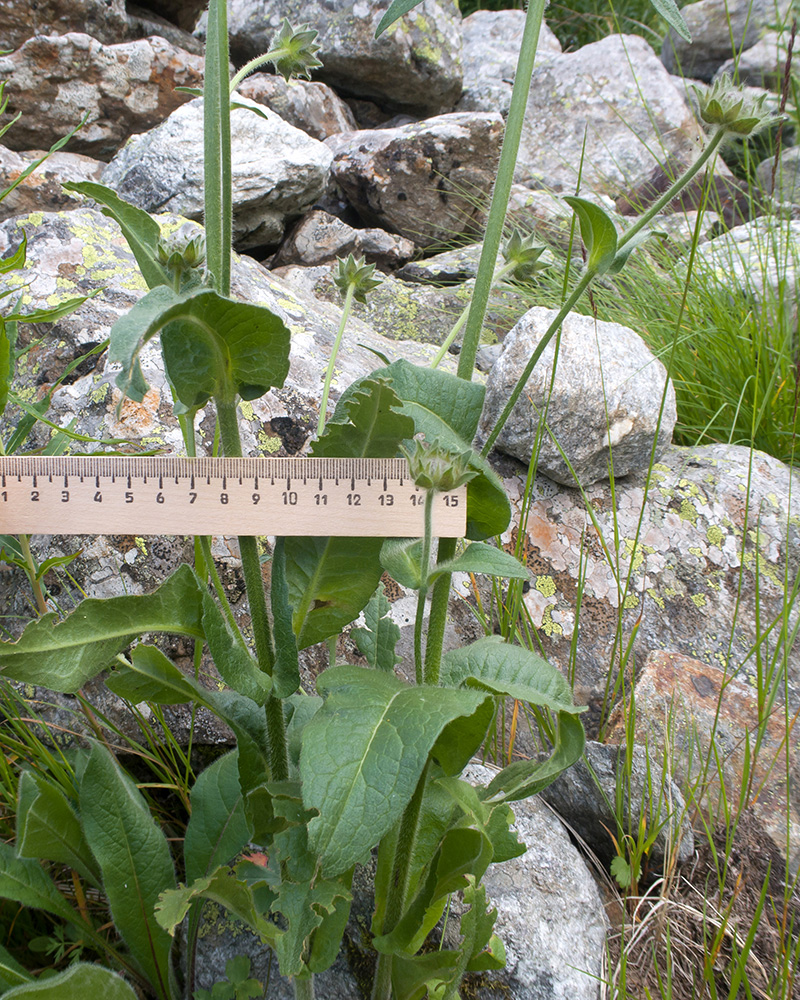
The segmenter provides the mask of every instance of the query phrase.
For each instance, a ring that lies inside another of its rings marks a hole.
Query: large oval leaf
[[[3,1000],[15,1000],[19,997],[34,1000],[64,1000],[68,998],[83,1000],[137,1000],[137,994],[129,984],[114,972],[101,966],[84,963],[77,963],[61,973],[45,979],[23,984],[3,993]]]
[[[200,774],[191,792],[191,816],[184,839],[184,851],[187,884],[213,873],[218,867],[231,861],[250,839],[250,829],[246,818],[239,777],[238,754],[234,751],[221,757]]]

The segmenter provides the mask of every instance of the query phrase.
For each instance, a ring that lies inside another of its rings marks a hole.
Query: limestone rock
[[[586,134],[581,189],[615,195],[646,180],[656,163],[672,155],[691,163],[701,145],[702,133],[683,95],[673,84],[657,56],[641,37],[630,35],[613,35],[571,53],[558,56],[534,70],[515,179],[529,187],[574,194]]]
[[[651,745],[670,747],[673,771],[682,781],[694,783],[702,772],[713,741],[719,766],[713,760],[700,790],[701,802],[714,815],[721,815],[723,784],[727,808],[735,814],[750,808],[780,852],[787,857],[787,815],[790,869],[796,873],[800,864],[800,813],[786,791],[786,746],[787,726],[784,706],[776,703],[765,718],[759,718],[758,696],[754,684],[754,666],[747,665],[738,675],[680,654],[655,649],[649,656],[636,678],[636,731],[639,738],[649,740]],[[789,777],[793,788],[800,779],[800,761],[795,740],[789,738]],[[614,713],[607,738],[612,743],[624,738],[624,725],[619,713]],[[749,749],[756,748],[748,781],[745,777],[745,756],[749,738]]]
[[[300,80],[285,81],[283,77],[264,73],[259,73],[246,78],[237,91],[243,96],[257,103],[268,107],[286,121],[317,139],[322,140],[330,135],[359,128],[349,107],[325,84]]]
[[[189,31],[184,30],[158,13],[132,3],[126,3],[128,19],[128,35],[133,38],[144,38],[156,35],[164,38],[172,44],[184,50],[201,56],[204,51],[203,43]]]
[[[37,0],[33,2],[21,2],[17,0],[0,0],[0,50],[17,50],[26,40],[38,35],[57,35],[72,32],[87,33],[102,43],[112,43],[125,37],[127,28],[125,0]]]
[[[81,196],[67,193],[61,187],[62,181],[97,181],[104,166],[102,162],[80,154],[58,151],[53,154],[0,202],[0,221],[15,215],[21,215],[37,211],[49,212],[78,207],[86,200]],[[40,150],[26,151],[19,154],[0,145],[0,192],[8,187],[34,162],[45,154]]]
[[[578,480],[584,486],[608,477],[610,460],[617,478],[648,467],[654,440],[657,434],[657,458],[669,444],[676,419],[674,388],[667,381],[666,370],[636,333],[625,327],[572,313],[563,321],[554,381],[552,377],[557,337],[550,341],[496,443],[497,448],[525,462],[530,462],[541,419],[547,405],[547,432],[543,434],[538,460],[538,470],[561,484],[573,485],[575,480],[551,435],[563,451]],[[537,306],[529,310],[505,338],[503,353],[490,374],[479,434],[487,438],[529,358],[557,313]],[[660,406],[666,390],[663,415]]]
[[[502,140],[503,124],[501,115],[484,113],[456,113],[436,117],[401,127],[344,133],[325,140],[334,155],[333,176],[365,223],[391,229],[412,240],[419,246],[426,247],[472,230],[483,213],[474,200],[475,192],[489,192],[493,184]]]
[[[760,186],[765,192],[772,194],[775,200],[782,204],[789,204],[800,205],[800,147],[795,146],[782,149],[776,170],[774,156],[765,159],[757,167],[756,176]],[[773,186],[773,170],[775,170],[775,182]]]
[[[457,284],[476,277],[482,248],[482,244],[469,244],[468,246],[444,252],[405,264],[396,275],[405,281],[442,284]]]
[[[524,28],[525,14],[523,10],[477,10],[462,21],[463,51],[463,92],[456,111],[498,111],[505,117],[508,111]],[[561,43],[543,21],[536,56],[536,66],[555,56],[561,54]]]
[[[88,115],[87,123],[70,142],[68,149],[108,160],[132,132],[143,131],[160,122],[187,100],[187,95],[174,92],[176,86],[195,87],[202,83],[203,58],[178,49],[163,39],[156,37],[106,46],[86,34],[70,33],[62,36],[40,36],[32,39],[11,55],[0,58],[0,81],[7,80],[6,93],[15,112],[22,112],[22,118],[3,138],[12,149],[48,148]]]
[[[670,72],[709,81],[721,65],[743,49],[748,49],[756,43],[763,29],[784,15],[788,5],[783,0],[699,0],[682,8],[681,13],[688,26],[692,39],[689,43],[670,28],[662,46],[661,59]]]
[[[237,103],[250,105],[258,110],[258,115],[244,106],[231,113],[234,238],[240,248],[274,244],[280,240],[287,219],[307,209],[324,189],[332,156],[323,144],[290,125],[273,112],[240,98]],[[200,220],[203,210],[203,98],[197,98],[173,113],[162,125],[142,135],[132,137],[103,172],[103,182],[116,190],[121,197],[150,212],[165,210]]]
[[[761,88],[779,91],[784,74],[788,41],[781,32],[767,31],[750,47],[725,61],[714,75],[714,79],[724,75],[735,77],[739,83]]]
[[[454,0],[426,0],[375,40],[375,30],[388,5],[387,0],[360,0],[356,4],[318,0],[233,0],[228,11],[232,56],[241,63],[267,50],[274,34],[286,17],[294,25],[308,23],[319,33],[316,41],[321,47],[318,56],[324,65],[316,76],[341,92],[402,108],[412,108],[432,114],[453,110],[461,91],[461,43],[460,16]]]
[[[578,490],[556,486],[544,476],[536,476],[529,515],[520,525],[519,513],[526,471],[509,463],[504,481],[514,512],[507,544],[520,542],[523,558],[535,579],[524,599],[547,658],[567,672],[575,669],[575,701],[590,704],[589,729],[598,723],[609,675],[614,679],[621,652],[632,642],[632,656],[641,665],[652,650],[668,649],[729,671],[753,670],[753,650],[766,641],[766,630],[787,611],[789,635],[800,617],[800,607],[791,605],[790,588],[800,566],[800,485],[797,472],[770,456],[739,446],[713,445],[690,448],[670,446],[653,468],[646,495],[647,474],[641,471],[616,481],[613,495],[607,482],[598,483],[585,490],[585,502]],[[787,652],[790,699],[800,701],[800,651],[796,646]],[[578,585],[582,593],[578,618],[576,614]]]
[[[380,268],[392,268],[410,258],[415,252],[414,244],[410,241],[378,229],[354,229],[339,219],[322,211],[316,210],[306,214],[282,244],[270,266],[276,267],[294,264],[310,267],[351,254],[364,257],[367,263],[377,263]]]

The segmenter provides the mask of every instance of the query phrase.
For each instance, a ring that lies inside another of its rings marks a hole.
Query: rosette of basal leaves
[[[376,266],[375,264],[366,264],[364,257],[355,257],[351,252],[346,259],[337,260],[337,273],[334,277],[334,283],[344,297],[351,286],[353,290],[353,297],[362,304],[366,304],[366,296],[368,292],[382,283],[382,279],[373,277]]]
[[[734,84],[727,74],[716,80],[711,88],[703,93],[698,87],[693,88],[698,104],[699,114],[702,121],[716,130],[723,130],[734,136],[745,137],[754,135],[770,125],[779,123],[782,116],[763,106],[768,96],[765,91],[754,98],[741,87]]]

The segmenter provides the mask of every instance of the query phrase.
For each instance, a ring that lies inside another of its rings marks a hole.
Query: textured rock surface
[[[257,103],[268,107],[290,124],[321,140],[332,134],[357,129],[356,120],[348,105],[338,97],[332,89],[322,83],[297,80],[285,81],[281,76],[259,73],[245,79],[237,90],[241,95]]]
[[[738,82],[755,87],[763,87],[768,89],[779,90],[784,73],[787,54],[788,37],[777,31],[766,31],[754,45],[733,57],[726,60],[715,73],[715,78],[725,75],[736,78]]]
[[[325,187],[332,156],[325,145],[290,125],[273,112],[261,107],[259,115],[246,108],[236,109],[231,115],[234,241],[243,248],[277,243],[282,235],[287,218],[297,215],[310,206]],[[113,188],[125,199],[150,212],[169,211],[195,219],[201,218],[203,210],[202,99],[198,98],[178,109],[159,127],[143,135],[132,137],[104,171],[103,182]]]
[[[493,184],[503,134],[503,122],[499,114],[459,113],[444,115],[401,127],[346,133],[329,138],[326,143],[334,154],[333,176],[365,223],[391,229],[425,247],[474,229],[481,213],[474,200],[476,193],[487,196]]]
[[[598,483],[586,490],[591,519],[579,491],[555,485],[544,476],[536,476],[529,515],[522,525],[521,550],[535,581],[524,599],[539,634],[545,656],[568,672],[574,643],[575,698],[598,711],[609,675],[617,672],[620,657],[630,642],[637,664],[652,651],[666,648],[752,678],[754,672],[753,651],[785,608],[785,572],[792,582],[800,569],[800,492],[799,474],[768,455],[737,446],[711,445],[692,449],[670,446],[654,468],[646,498],[644,474],[638,473],[616,482],[613,497],[608,483]],[[519,524],[519,507],[524,488],[524,471],[510,465],[505,483],[516,512],[511,524]],[[800,699],[800,650],[795,646],[788,654],[791,699]],[[789,608],[789,631],[796,626],[800,608]],[[583,588],[579,620],[575,620],[578,581]],[[507,539],[516,543],[519,531],[515,526]],[[756,588],[759,592],[760,625],[756,617]]]
[[[456,284],[476,277],[482,246],[481,244],[471,244],[465,247],[443,252],[430,257],[410,262],[398,271],[398,277],[405,281],[425,283]]]
[[[735,0],[699,0],[682,8],[681,13],[691,33],[691,42],[686,41],[671,28],[662,44],[661,59],[670,72],[709,81],[722,63],[731,58],[742,49],[748,49],[756,43],[762,31],[786,10],[786,0]]]
[[[192,31],[200,15],[207,7],[207,0],[139,0],[141,6],[174,23],[186,31]]]
[[[156,12],[129,2],[125,4],[128,17],[128,29],[130,37],[137,38],[143,38],[157,35],[164,38],[173,44],[189,52],[202,55],[204,50],[203,43],[189,31],[181,28]]]
[[[787,794],[787,724],[784,706],[778,704],[765,716],[759,717],[758,697],[755,688],[730,672],[676,653],[653,651],[636,678],[636,734],[656,746],[668,748],[674,773],[683,781],[696,781],[702,772],[713,742],[720,767],[712,760],[699,796],[712,815],[721,815],[723,781],[727,808],[736,813],[749,807],[785,858],[787,854],[787,814],[789,825],[789,862],[794,873],[800,863],[800,813]],[[790,738],[788,746],[789,781],[794,788],[800,780],[800,764],[796,741]],[[611,742],[624,738],[624,727],[618,714],[614,716],[607,739]],[[748,743],[751,751],[756,750],[749,779],[745,777],[745,756]]]
[[[774,155],[759,163],[756,173],[757,178],[763,190],[773,195],[777,201],[781,203],[800,204],[800,147],[790,147],[781,150],[778,164],[776,170]],[[773,186],[773,169],[775,180]]]
[[[532,188],[542,187],[565,193],[574,193],[586,134],[581,188],[614,196],[646,179],[658,161],[672,154],[689,162],[701,146],[701,132],[682,93],[673,84],[657,56],[641,37],[615,34],[572,53],[556,57],[535,70],[529,96],[517,170],[517,180]]]
[[[284,240],[278,253],[271,263],[273,267],[297,263],[309,267],[352,253],[356,256],[363,256],[368,263],[377,263],[379,267],[392,268],[413,256],[416,248],[412,242],[379,229],[354,229],[341,220],[322,211],[316,210],[307,214]]]
[[[232,0],[229,10],[232,56],[241,63],[267,50],[272,37],[285,17],[296,25],[308,22],[319,33],[316,41],[321,47],[318,56],[324,64],[318,77],[345,93],[398,107],[409,107],[433,114],[452,110],[461,93],[461,43],[460,16],[454,0],[426,0],[375,40],[375,30],[388,5],[384,0],[361,0],[354,4],[313,0]]]
[[[15,50],[25,41],[35,35],[56,35],[71,32],[85,32],[101,42],[115,42],[125,37],[127,25],[125,0],[34,0],[0,0],[0,50]]]
[[[0,81],[8,81],[6,92],[14,112],[22,112],[22,118],[3,139],[12,149],[48,148],[88,115],[87,123],[70,142],[69,149],[108,160],[133,132],[143,131],[160,122],[188,99],[186,94],[176,93],[175,87],[198,87],[202,81],[202,58],[184,51],[157,37],[105,46],[87,34],[71,33],[63,36],[35,37],[11,55],[0,58]]]
[[[456,111],[496,111],[507,116],[525,22],[524,10],[477,10],[462,21],[463,53],[463,92]],[[541,28],[536,56],[536,66],[555,56],[561,54],[561,44],[544,22]]]
[[[623,814],[626,832],[638,833],[640,821],[644,818],[648,835],[659,829],[646,862],[650,869],[662,867],[666,855],[685,865],[694,853],[694,839],[684,800],[675,782],[661,767],[662,758],[654,743],[649,750],[638,744],[633,746],[630,777],[625,774],[626,762],[625,749],[588,740],[583,758],[561,775],[541,793],[542,797],[603,862],[608,864],[616,853],[611,835],[617,836],[617,789],[621,783],[624,798]]]
[[[59,151],[53,154],[0,202],[0,221],[15,215],[21,215],[36,211],[55,211],[77,207],[84,202],[83,196],[69,194],[61,188],[62,181],[97,181],[105,165],[103,162],[82,155]],[[0,191],[4,190],[17,180],[28,166],[45,154],[41,151],[27,151],[19,153],[0,146]]]
[[[553,379],[556,337],[545,349],[496,444],[496,448],[529,463],[546,406],[549,432],[542,435],[537,469],[558,483],[587,485],[608,477],[610,460],[617,477],[648,467],[657,434],[657,458],[670,442],[676,417],[674,388],[669,383],[665,395],[666,371],[634,330],[571,313],[562,324],[558,357]],[[479,434],[487,438],[532,353],[558,313],[537,306],[529,310],[505,338],[503,353],[490,374]],[[572,472],[553,439],[552,435],[572,466]]]

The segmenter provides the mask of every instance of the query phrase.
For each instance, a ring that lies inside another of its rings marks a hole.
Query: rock
[[[555,379],[552,375],[557,337],[549,343],[496,443],[497,448],[527,463],[531,460],[542,415],[547,407],[547,431],[543,434],[538,455],[538,470],[557,482],[572,486],[576,479],[583,487],[608,477],[611,460],[616,478],[648,468],[656,435],[656,459],[669,444],[676,419],[675,394],[664,367],[634,330],[571,312],[562,325]],[[486,440],[529,358],[558,312],[537,307],[530,309],[505,338],[504,351],[487,380],[487,394],[478,434]],[[573,468],[571,472],[555,442],[560,446]]]
[[[525,23],[524,10],[477,10],[462,21],[463,53],[463,92],[456,111],[474,111],[499,112],[505,117],[508,112]],[[542,22],[536,56],[536,65],[541,65],[550,58],[561,53],[561,45],[554,33]]]
[[[800,617],[800,607],[792,604],[792,582],[800,569],[800,485],[797,472],[770,456],[740,446],[712,445],[692,448],[670,446],[653,468],[646,496],[647,473],[641,471],[616,481],[613,494],[608,483],[597,483],[585,491],[585,502],[578,490],[556,486],[543,475],[534,479],[529,515],[518,526],[527,470],[508,465],[504,481],[514,512],[505,545],[520,544],[523,559],[535,578],[524,599],[546,658],[574,678],[575,702],[590,704],[589,729],[598,726],[607,685],[614,683],[623,651],[641,665],[652,650],[667,649],[734,672],[752,662],[753,650],[766,641],[766,631],[787,612],[789,635]],[[800,702],[800,650],[796,646],[786,653],[791,703]],[[576,616],[578,586],[581,591],[579,621]]]
[[[558,56],[534,70],[515,179],[529,187],[574,194],[579,166],[583,163],[581,189],[613,196],[635,187],[647,178],[659,160],[671,154],[691,163],[702,144],[702,133],[682,93],[674,86],[659,59],[645,41],[637,36],[613,35],[568,54]]]
[[[661,58],[669,72],[710,81],[723,62],[756,43],[762,30],[768,27],[776,18],[783,19],[788,5],[783,0],[699,0],[682,8],[681,13],[691,33],[691,43],[680,37],[673,29],[669,30],[662,47]]]
[[[775,201],[781,204],[800,205],[800,147],[793,146],[781,150],[776,170],[774,155],[759,163],[756,172],[757,181],[761,189],[774,197]],[[773,186],[773,170],[775,179]]]
[[[22,117],[3,138],[11,149],[48,148],[88,115],[87,123],[69,143],[70,150],[109,160],[132,132],[145,130],[160,122],[188,99],[186,95],[175,92],[175,86],[196,87],[202,83],[203,61],[200,57],[178,49],[163,39],[156,37],[106,46],[85,34],[69,33],[63,36],[40,36],[32,39],[11,55],[0,58],[0,81],[7,81],[6,94],[15,113],[21,111]]]
[[[322,140],[330,135],[359,128],[349,107],[326,84],[296,80],[285,81],[282,76],[259,73],[246,78],[239,87],[238,92],[243,96],[257,103],[268,107],[286,121],[317,139]]]
[[[768,712],[759,711],[754,664],[747,664],[736,674],[678,653],[655,649],[636,676],[636,737],[649,740],[651,745],[668,748],[673,770],[682,782],[694,785],[702,775],[703,781],[697,792],[698,802],[714,816],[722,817],[724,782],[725,809],[735,814],[749,808],[785,859],[787,855],[787,820],[790,871],[795,874],[800,864],[800,814],[787,793],[787,722],[785,706],[776,703]],[[795,739],[788,739],[788,777],[793,788],[800,779],[800,763]],[[618,712],[612,717],[607,739],[611,742],[624,738],[624,723]],[[708,770],[704,771],[712,743],[715,749]],[[753,757],[746,763],[748,751]]]
[[[669,857],[683,865],[693,857],[694,839],[683,796],[669,773],[662,769],[662,743],[651,740],[648,748],[638,743],[632,747],[630,775],[626,773],[625,748],[588,741],[583,758],[562,774],[542,792],[541,796],[606,865],[616,854],[611,835],[619,839],[616,808],[618,786],[623,789],[623,806],[621,814],[624,832],[637,836],[641,820],[645,820],[647,834],[659,830],[646,860],[647,868],[661,870]],[[642,709],[637,700],[637,713]]]
[[[449,284],[457,284],[476,277],[482,248],[482,244],[471,244],[466,246],[407,263],[398,272],[397,277],[405,281],[424,283]]]
[[[488,194],[493,184],[502,140],[503,122],[499,114],[459,113],[440,116],[398,128],[344,133],[329,138],[326,143],[334,154],[333,176],[365,223],[396,231],[423,248],[470,231],[478,225],[485,207],[475,204],[475,195]]]
[[[207,0],[140,0],[141,6],[172,22],[185,31],[191,32],[194,28],[200,15],[207,8]]]
[[[87,33],[100,42],[111,43],[125,38],[127,31],[126,7],[125,0],[39,0],[22,3],[18,0],[0,0],[0,50],[16,50],[27,40],[37,35],[57,35],[72,32]]]
[[[277,243],[281,238],[287,219],[300,214],[310,206],[325,187],[332,155],[323,144],[290,125],[273,112],[239,97],[237,103],[249,105],[259,110],[257,115],[243,106],[231,114],[234,238],[240,249]],[[160,126],[143,135],[132,137],[104,171],[102,180],[125,199],[150,212],[166,210],[199,220],[203,212],[203,101],[197,98],[177,110]]]
[[[0,201],[0,221],[15,215],[21,215],[37,211],[54,211],[78,207],[85,201],[82,196],[70,194],[62,190],[61,182],[97,181],[104,166],[102,162],[80,154],[58,151],[49,156],[47,160],[17,186],[13,191]],[[28,166],[45,155],[40,149],[18,153],[0,145],[0,191],[4,190],[17,180]]]
[[[470,301],[474,282],[470,281],[453,288],[443,288],[402,281],[390,275],[382,275],[382,283],[368,294],[366,304],[354,302],[352,314],[367,323],[377,332],[391,340],[414,341],[438,345],[443,342]],[[337,267],[333,262],[311,268],[289,267],[276,269],[275,273],[287,284],[319,299],[337,304],[342,302],[341,293],[334,283]],[[512,327],[527,305],[517,290],[499,288],[492,292],[484,327],[489,335],[500,338]]]
[[[127,6],[128,24],[128,35],[133,38],[145,38],[155,35],[160,36],[179,48],[197,55],[204,55],[204,46],[202,42],[187,30],[182,29],[158,13],[128,2]]]
[[[417,109],[430,115],[452,110],[461,94],[461,45],[460,16],[454,0],[426,0],[375,40],[375,30],[388,5],[384,0],[360,0],[355,4],[302,0],[233,0],[229,9],[229,25],[232,55],[240,64],[268,50],[272,37],[286,17],[294,25],[308,23],[319,33],[316,41],[321,47],[317,54],[323,65],[316,75],[340,92],[401,108]]]
[[[740,84],[745,84],[755,87],[779,91],[783,80],[787,55],[787,42],[781,32],[767,30],[755,44],[723,62],[714,75],[714,79],[724,76],[735,77]]]
[[[414,244],[410,241],[378,229],[354,229],[339,219],[324,212],[315,210],[306,215],[284,241],[272,262],[272,268],[297,263],[307,268],[351,254],[364,257],[367,263],[375,263],[381,268],[390,269],[409,259],[415,252]]]
[[[522,184],[514,183],[511,189],[508,207],[508,220],[524,232],[533,234],[543,241],[556,246],[566,252],[569,245],[573,214],[572,210],[564,201],[544,190],[532,190]]]

